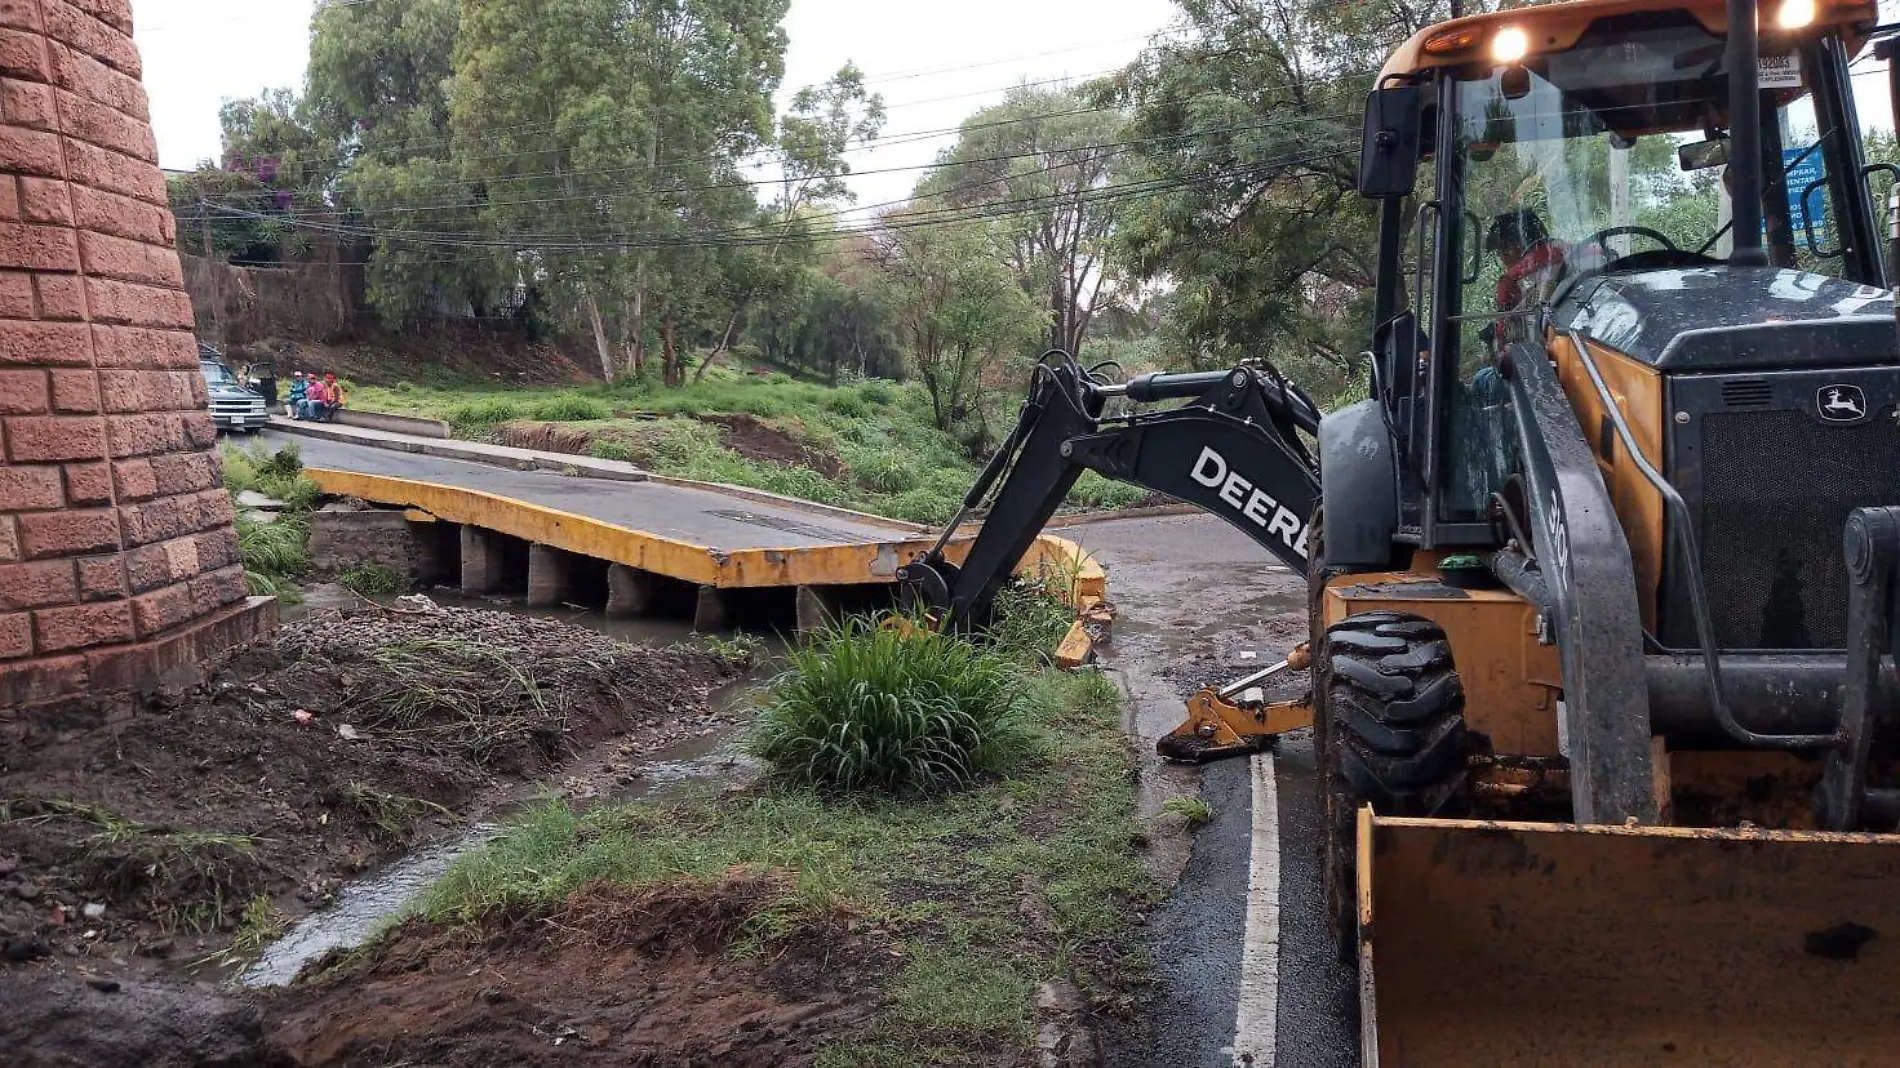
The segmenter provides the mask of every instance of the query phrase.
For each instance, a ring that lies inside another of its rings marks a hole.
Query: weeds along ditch
[[[240,553],[251,594],[275,596],[293,602],[297,599],[296,582],[310,571],[311,562],[307,549],[310,530],[310,515],[322,496],[316,483],[304,476],[301,455],[294,442],[272,452],[257,444],[243,449],[226,443],[220,450],[225,488],[235,497],[250,491],[283,503],[282,510],[266,514],[238,507],[235,522]]]
[[[763,693],[748,745],[771,769],[758,785],[742,792],[589,807],[548,799],[497,830],[487,845],[454,864],[408,919],[368,948],[333,959],[301,992],[300,1019],[389,994],[418,952],[448,953],[445,976],[464,958],[502,974],[532,968],[542,987],[535,1011],[550,1012],[564,983],[584,982],[577,946],[639,945],[657,991],[685,952],[723,980],[822,956],[825,980],[801,989],[806,1011],[833,1022],[798,1041],[797,1062],[829,1066],[1016,1065],[1035,1055],[1038,993],[1051,983],[1075,983],[1093,1013],[1125,1014],[1146,965],[1129,951],[1132,918],[1159,894],[1140,857],[1142,838],[1116,686],[1099,673],[1057,673],[1046,660],[1072,613],[1037,591],[1012,592],[987,642],[858,620],[807,640]],[[427,1037],[394,1026],[358,1036],[365,1047],[401,1055]],[[720,1028],[732,1057],[787,1035],[768,1027],[749,1037],[726,1020]],[[683,1016],[678,1033],[691,1036],[695,1023]]]

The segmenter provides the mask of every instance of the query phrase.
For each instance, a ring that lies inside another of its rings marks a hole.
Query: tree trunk
[[[703,380],[704,376],[711,365],[718,360],[721,355],[729,349],[740,314],[736,308],[728,321],[720,340],[715,347],[699,365],[693,376],[693,382],[696,384]]]
[[[594,334],[603,375],[609,382],[616,378],[616,369],[612,351],[597,300],[591,290],[587,293],[585,302],[592,330]]]
[[[631,319],[629,353],[632,374],[637,378],[644,373],[645,355],[646,300],[647,294],[646,265],[643,257],[636,271],[635,287],[630,312]]]
[[[663,380],[665,385],[676,387],[683,384],[683,376],[676,342],[675,325],[673,318],[669,315],[662,319],[661,326],[663,369]]]

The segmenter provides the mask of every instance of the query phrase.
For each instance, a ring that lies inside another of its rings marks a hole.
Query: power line
[[[1341,112],[1198,130],[1131,140],[1074,146],[1059,146],[1042,150],[849,172],[839,178],[936,170],[948,166],[966,166],[1033,158],[1045,158],[1054,153],[1072,155],[1229,133],[1238,133],[1303,124],[1339,121],[1351,117],[1351,113]],[[662,194],[715,191],[787,184],[785,179],[776,178],[680,187],[651,186],[613,193],[600,193],[512,200],[491,200],[473,199],[378,209],[375,214],[405,214],[467,208],[495,208],[541,206],[557,204],[610,202]],[[285,211],[288,216],[334,214],[329,208],[306,211]],[[565,175],[556,173],[543,177],[572,177],[576,171]],[[449,188],[448,182],[437,188]]]
[[[1076,194],[1027,197],[970,206],[891,215],[862,226],[837,228],[807,236],[813,241],[836,241],[871,235],[999,219],[1038,212],[1060,203],[1100,204],[1147,196],[1227,178],[1236,178],[1348,156],[1357,151],[1356,144],[1343,143],[1287,156],[1189,175],[1110,185]],[[750,247],[776,243],[784,238],[757,234],[716,239],[718,232],[689,235],[494,235],[432,232],[320,223],[305,220],[289,222],[292,227],[339,235],[390,240],[406,244],[455,248],[553,252],[626,252],[638,249]],[[207,205],[232,216],[271,219],[261,213]]]

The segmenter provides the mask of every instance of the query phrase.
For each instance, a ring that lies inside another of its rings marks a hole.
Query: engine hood
[[[1660,369],[1690,372],[1900,363],[1900,346],[1892,292],[1792,269],[1700,267],[1602,275],[1586,279],[1554,306],[1553,321],[1559,329],[1578,329],[1601,343]]]

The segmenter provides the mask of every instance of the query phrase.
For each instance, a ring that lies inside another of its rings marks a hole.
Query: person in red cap
[[[323,401],[320,417],[325,421],[334,421],[335,413],[344,406],[344,395],[342,387],[335,375],[331,373],[324,376],[323,387]]]

